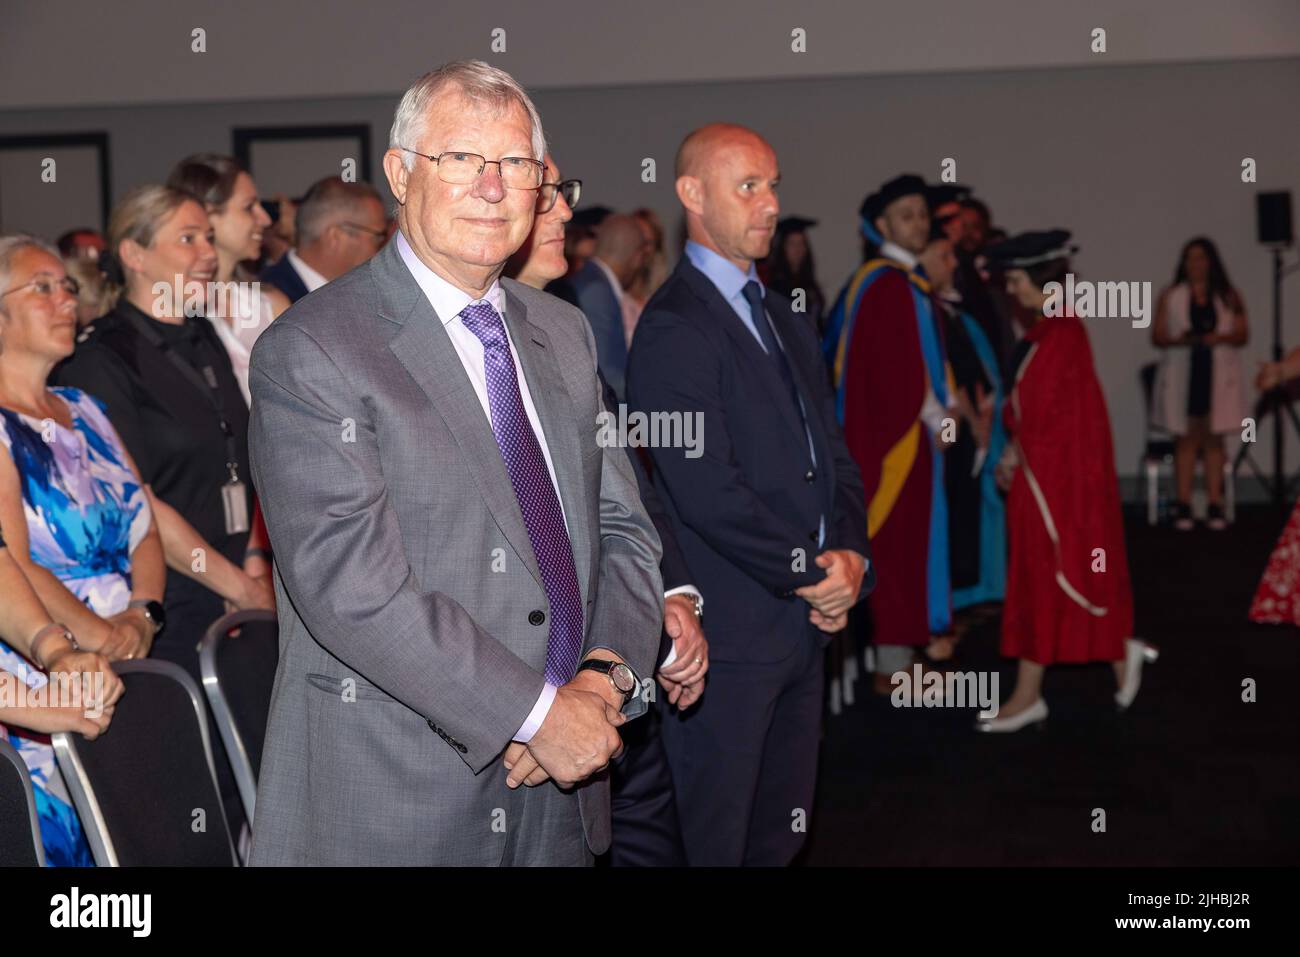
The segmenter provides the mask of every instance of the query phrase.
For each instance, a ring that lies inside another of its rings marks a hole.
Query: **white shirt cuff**
[[[528,743],[540,727],[545,719],[554,700],[557,690],[557,686],[547,682],[529,714],[519,729],[513,740],[523,743]]]
[[[685,585],[671,589],[664,594],[665,600],[675,595],[684,594],[690,595],[699,599],[699,606],[702,613],[703,597],[696,587],[692,585]],[[671,665],[676,657],[675,642],[671,642],[668,653],[660,664],[657,668],[662,669]]]

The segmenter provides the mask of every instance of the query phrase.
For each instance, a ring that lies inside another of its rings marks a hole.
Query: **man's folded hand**
[[[543,722],[527,745],[527,750],[538,767],[562,787],[569,787],[604,769],[622,750],[622,742],[617,730],[627,719],[600,694],[579,687],[574,680],[560,687]],[[508,778],[518,786],[520,775],[527,765],[516,762]],[[523,776],[524,784],[536,773],[535,768]],[[591,679],[582,677],[583,686]],[[510,754],[514,742],[505,754]]]
[[[849,550],[829,550],[817,556],[814,563],[826,571],[826,577],[815,585],[805,586],[797,590],[796,594],[807,601],[828,621],[833,621],[846,613],[856,603],[866,569],[865,559],[856,552]],[[825,630],[838,630],[825,627],[819,624]]]

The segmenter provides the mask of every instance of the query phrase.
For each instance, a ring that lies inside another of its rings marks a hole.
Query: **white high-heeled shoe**
[[[1008,733],[1017,731],[1031,724],[1041,728],[1049,713],[1046,703],[1040,698],[1028,708],[1010,717],[1000,717],[980,718],[977,722],[975,727],[977,731],[985,733]]]
[[[1126,640],[1125,676],[1123,684],[1114,696],[1118,709],[1122,712],[1130,707],[1140,688],[1142,667],[1145,662],[1154,663],[1159,657],[1159,650],[1138,639],[1131,638]]]

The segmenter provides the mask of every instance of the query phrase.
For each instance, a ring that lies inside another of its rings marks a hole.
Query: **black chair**
[[[207,629],[200,651],[200,665],[204,691],[233,770],[250,827],[254,819],[256,789],[278,659],[278,628],[276,615],[271,611],[250,610],[235,612],[222,617]]]
[[[20,867],[45,866],[45,856],[40,834],[33,787],[28,769],[19,753],[4,739],[0,737],[0,867]]]
[[[126,685],[108,730],[92,742],[77,734],[60,733],[52,736],[56,758],[84,828],[98,866],[154,866],[159,865],[236,866],[236,858],[217,786],[204,706],[196,684],[179,666],[163,660],[122,661],[113,666]]]

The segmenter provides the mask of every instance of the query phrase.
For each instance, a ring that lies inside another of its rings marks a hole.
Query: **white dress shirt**
[[[295,250],[290,249],[287,254],[290,265],[300,277],[309,293],[314,291],[327,284],[328,280],[321,274],[309,265],[297,255]]]
[[[401,258],[424,293],[444,327],[479,399],[490,427],[491,416],[484,360],[484,348],[480,339],[464,325],[459,314],[472,303],[487,301],[501,315],[504,324],[506,300],[499,282],[494,282],[481,300],[474,298],[434,272],[418,258],[402,233],[398,231],[395,238]],[[524,409],[538,441],[568,530],[567,520],[547,442],[507,324],[506,334]],[[514,739],[527,743],[542,724],[554,699],[558,687],[548,682]]]
[[[208,317],[228,354],[235,377],[247,404],[251,409],[252,399],[249,384],[249,367],[252,348],[258,338],[275,318],[269,297],[260,294],[260,284],[238,283],[235,295],[230,304],[231,316],[225,318],[213,315]]]

